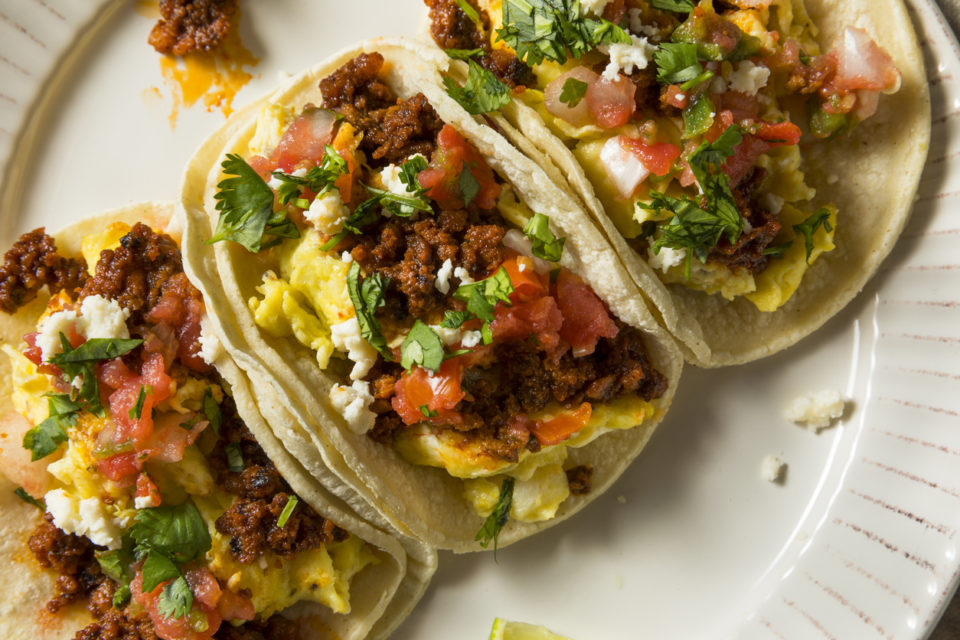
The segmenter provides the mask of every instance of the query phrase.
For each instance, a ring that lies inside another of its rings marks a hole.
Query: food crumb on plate
[[[842,416],[846,403],[839,391],[827,389],[794,398],[785,409],[783,414],[786,419],[799,424],[804,424],[808,430],[818,433],[832,424],[834,420]]]
[[[763,478],[769,482],[774,483],[782,483],[784,478],[784,473],[788,465],[778,457],[770,453],[763,460],[761,466],[761,473]]]
[[[616,499],[618,503],[622,504],[626,504],[627,501],[625,497],[621,495],[616,497]]]

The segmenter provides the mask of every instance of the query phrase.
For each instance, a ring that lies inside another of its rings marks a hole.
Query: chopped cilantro
[[[179,576],[163,588],[157,603],[157,609],[161,616],[165,618],[180,618],[186,616],[192,608],[194,597],[186,580],[183,576]]]
[[[46,505],[44,500],[42,499],[35,498],[31,495],[22,487],[17,487],[14,492],[21,500],[38,508],[44,513],[46,510]]]
[[[793,229],[804,237],[806,253],[806,259],[808,264],[814,248],[814,234],[821,225],[828,232],[833,230],[829,220],[830,215],[835,211],[830,207],[822,207],[808,217],[801,224],[793,225]]]
[[[502,26],[497,32],[497,39],[503,41],[517,53],[518,58],[530,65],[539,64],[545,59],[563,64],[571,56],[578,59],[586,53],[601,44],[619,43],[628,44],[632,42],[628,33],[620,27],[606,20],[582,16],[580,0],[505,0],[502,4]]]
[[[481,56],[484,54],[484,50],[480,48],[472,49],[457,49],[450,48],[444,49],[445,53],[451,58],[461,60],[467,60],[474,57]]]
[[[142,566],[142,587],[144,592],[148,593],[154,590],[159,584],[179,577],[181,573],[177,566],[168,556],[161,552],[154,550],[147,552],[146,558]]]
[[[554,262],[559,262],[566,238],[558,238],[549,230],[549,217],[543,214],[537,213],[524,226],[523,231],[532,241],[532,252],[535,257]]]
[[[128,415],[131,420],[140,420],[142,413],[147,393],[152,393],[152,386],[148,385],[141,385],[134,406],[129,410]]]
[[[138,554],[160,552],[174,562],[181,564],[193,561],[211,548],[211,538],[204,521],[194,504],[188,501],[179,505],[171,506],[166,505],[136,510],[134,525],[130,528],[130,536],[136,544],[135,550]]]
[[[408,372],[415,364],[435,372],[440,367],[443,361],[443,344],[436,332],[423,322],[417,319],[401,346],[401,364]]]
[[[54,452],[60,444],[67,440],[67,428],[76,425],[77,415],[81,409],[80,405],[71,400],[67,394],[51,394],[47,396],[48,402],[48,417],[25,433],[22,442],[23,448],[31,451],[31,459],[35,461],[41,459]],[[91,377],[95,378],[91,372]]]
[[[222,164],[223,172],[228,176],[217,185],[219,191],[215,194],[216,208],[220,213],[215,234],[206,242],[209,244],[224,240],[236,242],[253,253],[277,244],[284,238],[299,238],[299,230],[286,216],[283,211],[273,212],[274,192],[243,158],[235,154],[229,154]],[[264,236],[274,236],[265,243]]]
[[[465,310],[459,311],[447,310],[440,325],[445,328],[454,329],[458,328],[471,317],[471,313]]]
[[[480,191],[480,184],[464,162],[459,178],[459,187],[465,208],[469,205]]]
[[[421,154],[416,154],[401,164],[400,169],[399,179],[406,187],[407,191],[419,196],[425,191],[419,182],[418,177],[421,172],[428,168],[428,164],[425,158]]]
[[[300,199],[304,188],[315,193],[316,197],[320,197],[334,187],[334,182],[349,171],[349,167],[345,159],[330,145],[326,145],[324,155],[319,166],[314,166],[309,169],[305,176],[301,177],[278,171],[272,172],[273,177],[279,180],[282,184],[278,187],[277,195],[281,204],[285,205],[296,199]],[[305,205],[309,207],[309,201]]]
[[[379,322],[375,317],[376,310],[385,304],[384,298],[385,290],[389,286],[390,278],[386,278],[379,274],[373,274],[360,281],[360,266],[355,260],[349,269],[347,279],[348,292],[354,307],[363,338],[381,353],[387,361],[392,361],[392,355],[386,344]]]
[[[582,100],[585,96],[589,84],[569,76],[565,81],[561,89],[561,93],[559,98],[560,102],[568,105],[571,109],[576,107]]]
[[[130,601],[132,595],[129,585],[121,585],[116,590],[112,599],[112,606],[119,610],[124,608]]]
[[[277,528],[283,528],[289,519],[297,505],[299,501],[298,497],[295,495],[290,495],[277,521]]]
[[[514,290],[508,274],[505,268],[501,266],[492,276],[474,283],[460,285],[453,295],[457,299],[467,302],[467,311],[487,323],[494,321],[495,304],[502,302],[508,306],[511,304],[509,296]]]
[[[213,433],[218,436],[222,422],[222,416],[220,408],[212,394],[211,389],[208,387],[205,391],[202,402],[202,406],[203,412],[209,423]]]
[[[381,205],[395,215],[402,217],[408,217],[416,211],[433,212],[429,202],[422,194],[412,195],[402,195],[394,193],[390,191],[378,189],[367,185],[363,185],[366,190],[375,196],[371,199],[366,201],[360,205],[366,205],[371,202]]]
[[[496,553],[498,537],[501,530],[508,520],[513,497],[514,481],[513,477],[507,477],[502,482],[499,498],[492,512],[485,520],[483,525],[474,538],[485,548],[493,541],[494,547],[494,553]]]
[[[468,0],[453,0],[458,6],[471,21],[476,24],[480,24],[480,18],[476,10],[469,4]]]
[[[425,418],[429,418],[438,417],[439,415],[438,411],[429,409],[427,404],[419,406],[419,410]]]
[[[788,241],[788,242],[773,246],[768,246],[763,250],[762,255],[767,256],[774,258],[778,258],[782,256],[784,252],[792,246],[792,241]]]
[[[681,13],[688,13],[695,8],[695,4],[694,0],[652,0],[652,6],[657,9]]]
[[[470,59],[468,77],[465,84],[462,88],[448,76],[443,79],[448,95],[461,105],[467,112],[473,115],[477,115],[494,111],[508,104],[511,99],[510,88],[491,72],[485,69],[472,59]]]
[[[697,51],[697,45],[692,43],[674,42],[668,42],[661,44],[654,54],[654,60],[658,68],[657,80],[663,84],[679,84],[695,80],[704,74],[704,69],[699,61]]]

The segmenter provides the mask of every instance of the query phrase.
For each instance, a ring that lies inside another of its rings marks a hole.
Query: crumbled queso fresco
[[[831,425],[834,420],[842,416],[845,406],[845,402],[839,391],[828,389],[796,397],[784,410],[784,417],[793,422],[805,425],[808,429],[817,433]]]
[[[761,467],[761,476],[767,481],[773,483],[778,483],[783,479],[783,475],[787,465],[778,457],[772,454],[766,456],[763,461]]]

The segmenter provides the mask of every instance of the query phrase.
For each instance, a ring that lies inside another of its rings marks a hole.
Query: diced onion
[[[636,190],[637,186],[643,182],[651,173],[637,156],[625,148],[621,143],[622,136],[614,136],[607,140],[600,152],[600,159],[609,178],[623,198],[630,198]]]

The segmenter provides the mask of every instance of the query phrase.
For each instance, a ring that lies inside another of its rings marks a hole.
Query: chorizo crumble
[[[209,51],[217,47],[230,29],[232,17],[236,10],[236,0],[161,0],[159,7],[161,18],[151,31],[147,41],[158,53],[182,56],[196,51]]]

